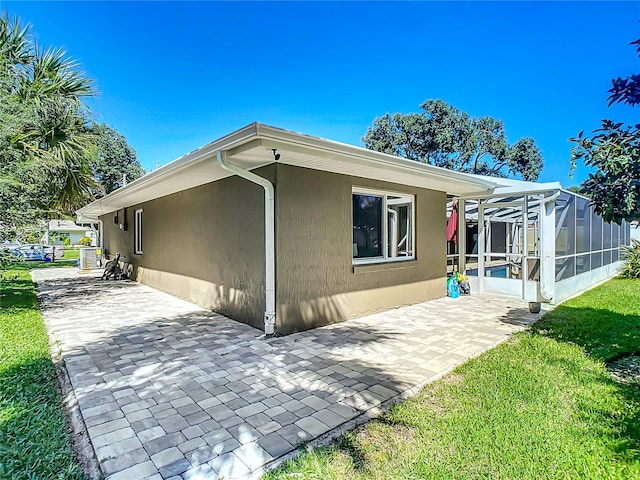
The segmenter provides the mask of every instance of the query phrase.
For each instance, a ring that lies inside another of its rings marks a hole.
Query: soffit
[[[276,149],[280,157],[277,163],[352,176],[441,191],[454,195],[462,195],[488,191],[488,186],[479,184],[470,175],[468,179],[463,176],[447,176],[447,172],[434,172],[425,167],[429,166],[413,161],[389,156],[389,161],[385,162],[365,156],[355,156],[338,152],[315,149],[285,143],[281,141],[266,138],[256,140],[247,145],[228,151],[227,158],[230,162],[242,165],[260,164],[265,161],[265,157],[273,159],[272,149]]]
[[[228,161],[244,169],[251,170],[276,162],[272,149],[276,149],[280,156],[277,162],[301,167],[441,191],[454,195],[464,195],[489,192],[495,185],[495,181],[443,169],[349,145],[300,134],[260,124],[254,123],[188,154],[148,174],[126,186],[78,210],[79,219],[93,219],[98,216],[222,179],[232,175],[217,164],[216,155],[217,150],[224,150]]]

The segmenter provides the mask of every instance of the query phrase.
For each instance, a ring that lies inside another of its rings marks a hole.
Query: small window
[[[353,257],[354,263],[366,263],[414,259],[414,196],[410,195],[354,189],[352,196],[353,242]]]
[[[139,209],[135,211],[134,226],[134,254],[143,254],[143,210]]]

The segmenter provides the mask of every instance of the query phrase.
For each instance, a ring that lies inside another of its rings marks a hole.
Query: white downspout
[[[226,152],[218,150],[216,153],[218,165],[225,170],[233,173],[263,187],[265,195],[265,305],[264,326],[266,335],[273,335],[275,331],[275,320],[276,316],[275,305],[275,227],[274,186],[269,180],[228,162],[226,158]]]

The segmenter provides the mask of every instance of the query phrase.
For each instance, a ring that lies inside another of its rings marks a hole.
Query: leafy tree
[[[543,161],[542,154],[534,139],[530,137],[524,137],[519,139],[507,149],[507,165],[510,170],[519,173],[525,181],[536,181],[543,167]]]
[[[583,193],[581,193],[582,187],[579,185],[575,185],[571,186],[566,188],[566,189],[571,192],[578,194],[583,195]]]
[[[519,175],[526,180],[536,180],[543,165],[542,154],[532,138],[523,138],[511,145],[507,142],[503,121],[490,117],[474,118],[441,100],[427,100],[420,107],[423,113],[384,115],[376,119],[365,135],[362,140],[367,148],[378,151],[458,171],[496,176]]]
[[[571,161],[573,169],[580,159],[585,165],[594,169],[580,187],[580,193],[590,197],[595,211],[608,221],[613,221],[619,224],[624,220],[629,221],[640,219],[640,124],[630,125],[606,119],[602,121],[602,127],[594,131],[591,137],[585,136],[583,131],[568,140],[576,144],[572,147]],[[624,79],[614,79],[610,90],[609,105],[620,103],[636,106],[640,103],[640,75],[632,75]],[[638,46],[637,52],[640,56],[640,39],[630,43]]]
[[[93,160],[92,167],[98,187],[95,195],[98,197],[110,193],[122,186],[123,175],[125,175],[128,182],[135,180],[145,173],[137,157],[135,150],[127,143],[126,138],[110,127],[105,124],[94,125],[93,130],[97,137],[97,154]]]
[[[616,103],[625,103],[634,106],[640,105],[640,74],[633,74],[623,79],[619,77],[612,80],[612,86],[609,90],[610,96],[608,99],[610,106]],[[636,54],[640,55],[640,39],[630,42],[630,45],[636,45]]]

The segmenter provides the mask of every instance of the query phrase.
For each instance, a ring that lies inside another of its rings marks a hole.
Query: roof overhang
[[[253,123],[175,160],[78,210],[78,220],[95,220],[101,215],[225,178],[232,175],[218,166],[215,157],[218,150],[225,150],[227,160],[248,171],[273,163],[279,163],[323,171],[441,191],[456,196],[480,195],[491,193],[498,183],[496,179],[461,173],[358,147],[285,130],[257,123]],[[274,159],[273,148],[281,155],[278,160]]]
[[[513,179],[492,177],[481,175],[474,175],[474,177],[488,181],[493,181],[496,185],[492,192],[479,195],[470,194],[472,195],[463,194],[459,197],[471,199],[492,197],[490,198],[519,196],[526,195],[542,195],[563,189],[559,182],[548,182],[542,183]]]

